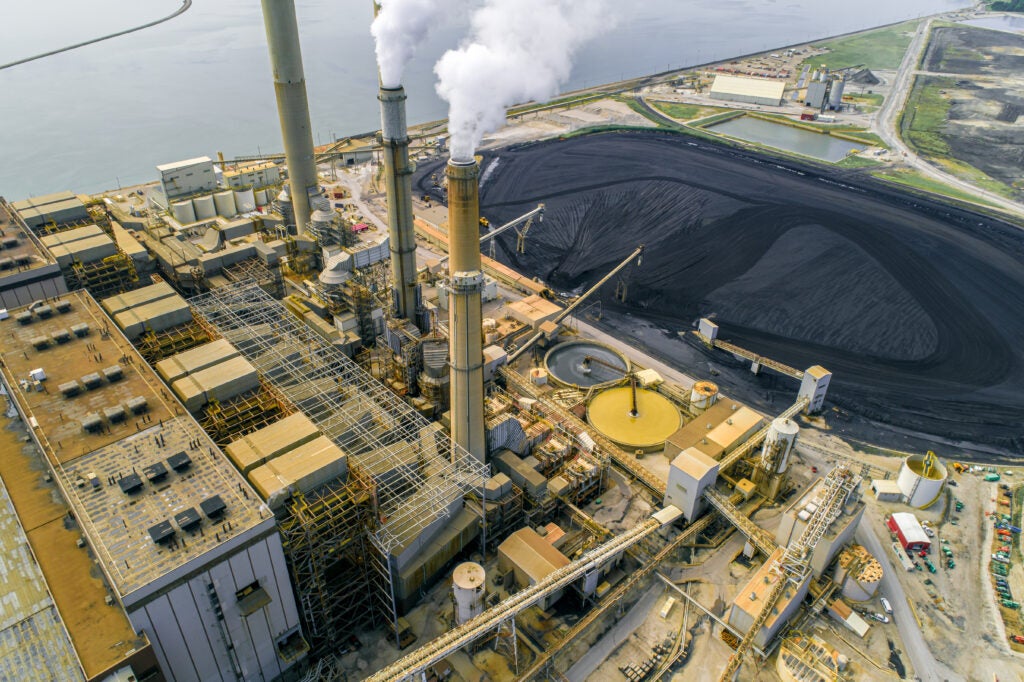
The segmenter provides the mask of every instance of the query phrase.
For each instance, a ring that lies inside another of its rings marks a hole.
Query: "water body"
[[[989,29],[1020,33],[1024,33],[1024,16],[1006,15],[998,15],[1000,16],[986,17],[963,21],[963,24]]]
[[[197,0],[186,14],[153,28],[0,72],[0,193],[11,200],[63,189],[92,192],[156,178],[155,164],[223,151],[229,157],[281,149],[281,145],[261,12],[255,0]],[[609,31],[580,50],[567,90],[719,59],[968,6],[972,0],[863,0],[857,4],[838,0],[651,0],[640,4],[610,2]],[[370,0],[296,0],[315,141],[377,129],[376,72],[369,27],[372,11]],[[118,0],[51,0],[47,3],[6,3],[0,27],[0,64],[143,23],[174,11],[181,0],[151,0],[141,3]],[[434,93],[433,64],[446,49],[456,46],[465,34],[472,0],[444,1],[446,12],[405,75],[411,123],[445,117],[446,105]]]
[[[844,158],[851,150],[864,148],[865,144],[852,142],[838,138],[748,116],[742,116],[708,127],[714,132],[799,154],[831,162],[835,162]]]

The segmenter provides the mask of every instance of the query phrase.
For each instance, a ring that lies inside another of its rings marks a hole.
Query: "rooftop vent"
[[[184,450],[173,455],[167,459],[168,465],[174,470],[179,472],[185,470],[191,465],[192,461],[188,454]]]
[[[116,365],[103,369],[102,373],[108,382],[115,382],[123,377],[123,372],[120,365]]]
[[[81,387],[77,381],[73,380],[59,385],[58,388],[65,398],[70,398],[80,393]]]
[[[4,237],[0,242],[0,248],[5,249],[10,249],[16,247],[20,241],[15,237]]]
[[[167,475],[168,471],[162,462],[157,462],[144,468],[143,472],[149,481],[153,483],[160,481]]]
[[[34,311],[40,318],[45,319],[50,317],[53,313],[51,306],[44,304],[36,307]]]
[[[119,405],[117,405],[103,409],[104,415],[108,422],[112,424],[124,421],[126,414],[124,408]]]
[[[118,484],[123,493],[128,494],[140,491],[143,485],[141,477],[134,473],[132,473],[119,479]]]
[[[90,390],[96,389],[102,385],[102,379],[98,373],[91,373],[81,377],[80,381],[85,387]]]
[[[126,404],[127,408],[135,415],[145,412],[147,408],[147,402],[145,397],[137,396],[136,397],[129,399]]]
[[[43,350],[49,347],[49,338],[43,336],[32,338],[30,342],[36,350]]]
[[[24,254],[19,254],[14,257],[15,263],[19,265],[29,265],[32,261],[32,256],[26,253]]]
[[[66,300],[59,300],[55,302],[54,306],[58,313],[64,314],[70,312],[72,308],[72,306],[70,302]]]
[[[51,337],[55,343],[60,344],[66,343],[71,340],[71,335],[67,329],[61,329],[51,333]]]
[[[159,544],[169,541],[175,534],[175,530],[169,521],[165,520],[149,528],[148,531],[154,543]]]
[[[188,529],[198,525],[201,521],[201,516],[195,509],[191,507],[181,512],[176,514],[174,518],[179,527],[184,531],[187,531]]]
[[[70,329],[74,335],[78,337],[82,337],[86,336],[89,332],[89,325],[86,323],[77,323],[79,324],[72,325]]]
[[[81,421],[82,426],[85,431],[92,433],[98,432],[102,426],[102,421],[98,413],[93,412],[86,415]]]
[[[219,495],[214,495],[200,502],[200,507],[203,512],[208,518],[213,519],[220,517],[226,509],[226,506],[222,499]]]
[[[25,311],[18,313],[15,317],[19,324],[24,325],[30,324],[33,320],[33,314],[29,311]]]
[[[14,267],[14,259],[7,257],[3,258],[0,258],[0,270],[8,270]]]

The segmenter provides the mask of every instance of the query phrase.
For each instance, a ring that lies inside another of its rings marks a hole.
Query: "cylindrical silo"
[[[718,397],[718,389],[717,385],[709,381],[698,381],[693,386],[691,390],[690,401],[690,405],[693,410],[698,413],[702,412],[715,403]]]
[[[841,585],[843,597],[856,602],[862,602],[872,599],[877,592],[884,570],[880,562],[867,551],[862,545],[852,545],[847,549],[843,550],[840,554],[835,574],[835,582]]]
[[[923,455],[910,455],[904,461],[897,479],[897,484],[909,506],[920,509],[927,508],[936,502],[940,496],[948,475],[946,467],[939,461],[935,454],[930,451]]]
[[[253,190],[248,190],[250,197],[254,197],[254,204],[257,206],[266,206],[269,202],[268,190],[265,188],[255,190],[254,196],[251,191]],[[236,204],[240,205],[238,196],[239,192],[236,192]]]
[[[455,606],[455,623],[460,625],[481,614],[484,609],[485,585],[485,569],[480,565],[473,562],[465,562],[455,567],[452,587]]]
[[[192,201],[190,200],[176,202],[171,204],[171,209],[172,215],[176,221],[184,225],[196,222],[196,217]]]
[[[193,199],[193,204],[195,211],[196,220],[208,220],[214,218],[217,214],[214,199],[212,195],[197,197]]]
[[[771,459],[776,463],[773,473],[784,473],[788,467],[788,460],[799,431],[799,426],[791,419],[776,418],[771,423],[763,445],[763,452],[773,450]]]
[[[229,218],[236,216],[236,205],[233,191],[228,190],[214,194],[214,201],[217,214]]]
[[[234,199],[237,211],[243,213],[254,211],[258,201],[254,195],[253,189],[249,188],[247,189],[234,190]],[[264,191],[264,201],[263,205],[267,204],[267,197]]]
[[[830,94],[830,108],[837,111],[841,109],[842,101],[845,85],[845,79],[837,79],[833,81]]]

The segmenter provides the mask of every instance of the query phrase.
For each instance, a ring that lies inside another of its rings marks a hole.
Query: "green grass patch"
[[[820,43],[815,46],[829,49],[827,54],[810,57],[802,62],[801,66],[806,65],[816,68],[824,63],[833,69],[863,64],[868,68],[893,70],[898,68],[919,21],[910,21],[872,31]]]
[[[899,169],[891,171],[873,173],[874,176],[880,179],[916,189],[964,201],[992,206],[990,202],[974,195],[949,186],[925,176],[916,171],[907,169]]]
[[[701,120],[695,127],[704,128],[708,128],[725,121],[745,115],[744,111],[731,110],[711,116]]]
[[[942,134],[941,130],[947,119],[951,102],[943,92],[954,86],[954,79],[942,77],[916,77],[909,97],[900,118],[900,134],[906,143],[919,154],[939,159],[948,157],[950,149]]]
[[[648,100],[648,103],[659,111],[675,119],[687,121],[727,111],[719,107],[709,107],[691,104],[653,100]]]
[[[812,121],[797,120],[782,114],[766,113],[758,112],[750,115],[756,118],[770,119],[792,127],[804,129],[810,132],[833,135],[872,146],[886,147],[881,138],[861,127],[841,124],[820,123]]]

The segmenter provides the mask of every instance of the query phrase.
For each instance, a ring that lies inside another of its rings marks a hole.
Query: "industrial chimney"
[[[415,252],[416,248],[413,220],[411,186],[412,171],[408,154],[409,141],[407,131],[405,107],[406,96],[403,87],[388,88],[381,86],[378,97],[381,103],[382,131],[391,259],[394,311],[397,317],[416,322],[417,293]]]
[[[297,233],[302,235],[310,219],[311,196],[319,195],[319,184],[316,170],[310,121],[294,3],[294,0],[262,0],[262,7],[271,63],[290,185]]]
[[[453,440],[484,463],[486,455],[484,419],[481,292],[483,279],[479,240],[479,168],[475,161],[450,160],[447,165],[450,257],[449,268],[451,287],[449,298],[450,372],[450,399],[451,431]]]

